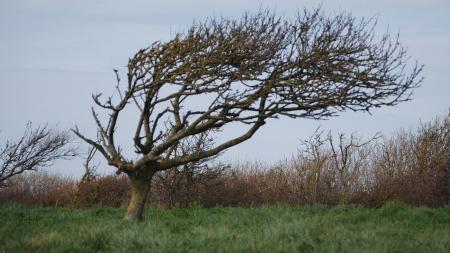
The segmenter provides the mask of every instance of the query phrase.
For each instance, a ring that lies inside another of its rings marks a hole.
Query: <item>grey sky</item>
[[[194,20],[201,20],[213,16],[239,17],[244,11],[256,11],[260,6],[275,9],[277,13],[292,17],[296,10],[305,7],[316,7],[321,3],[324,10],[330,14],[342,11],[350,11],[357,17],[377,17],[380,34],[388,29],[394,33],[399,31],[401,43],[409,48],[409,55],[425,65],[423,86],[415,90],[415,99],[396,107],[374,110],[372,115],[357,113],[345,113],[338,117],[326,121],[288,120],[271,121],[251,140],[226,152],[224,158],[231,160],[258,160],[266,162],[273,162],[295,152],[299,144],[298,140],[310,135],[319,124],[323,129],[349,133],[356,131],[367,137],[378,131],[388,134],[400,128],[414,128],[420,120],[427,121],[437,116],[446,114],[450,106],[450,60],[450,0],[393,0],[363,1],[359,0],[287,1],[244,1],[240,0],[216,1],[186,1],[180,0],[150,1],[52,1],[40,0],[20,1],[0,0],[0,140],[19,138],[28,120],[37,125],[47,123],[68,129],[76,124],[89,135],[95,135],[95,129],[90,116],[91,94],[101,91],[108,95],[114,84],[113,67],[123,70],[129,58],[139,49],[145,47],[156,40],[166,40],[176,31],[188,27]],[[82,171],[80,159],[68,162],[59,162],[53,169],[66,168],[61,173],[78,176]],[[121,130],[125,132],[135,122],[123,122]],[[130,144],[125,135],[120,139],[126,144]],[[104,171],[113,171],[104,167]]]

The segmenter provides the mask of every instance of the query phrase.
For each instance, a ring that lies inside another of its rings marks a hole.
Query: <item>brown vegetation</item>
[[[8,187],[2,188],[0,190],[0,203],[12,202],[16,202],[28,205],[37,206],[68,206],[71,202],[74,193],[76,189],[76,182],[72,179],[56,175],[52,175],[46,172],[38,172],[30,173],[32,172],[18,175],[12,178]]]
[[[343,134],[335,138],[318,130],[310,139],[304,141],[296,156],[271,166],[258,163],[246,163],[229,167],[218,165],[195,164],[191,167],[183,166],[157,174],[152,185],[153,189],[148,201],[154,205],[166,207],[185,206],[196,203],[206,206],[253,206],[278,203],[292,205],[314,204],[319,203],[329,205],[348,204],[375,207],[380,206],[389,201],[400,201],[414,205],[441,206],[449,203],[450,191],[450,114],[445,117],[422,125],[415,131],[400,131],[390,138],[375,138],[368,140],[363,140],[355,135],[346,138]],[[76,183],[72,180],[43,173],[16,176],[11,187],[0,190],[0,203],[12,201],[33,205],[53,206],[58,205],[71,205],[77,188]],[[129,196],[129,182],[125,176],[110,176],[97,177],[78,185],[79,198],[75,206],[82,207],[118,206],[125,205]]]

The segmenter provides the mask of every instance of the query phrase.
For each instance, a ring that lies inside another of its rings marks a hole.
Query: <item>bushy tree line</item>
[[[414,131],[401,130],[389,138],[376,135],[375,138],[364,139],[354,134],[349,136],[341,134],[334,136],[330,133],[319,131],[301,143],[297,155],[272,165],[265,165],[257,162],[236,164],[228,166],[209,160],[202,163],[194,163],[158,173],[155,177],[152,193],[147,200],[153,205],[166,207],[187,206],[197,203],[206,206],[257,206],[265,204],[286,204],[290,205],[319,204],[332,205],[345,204],[378,207],[389,201],[400,201],[414,205],[441,206],[449,204],[450,132],[450,114],[431,122],[422,124]],[[0,202],[16,201],[32,205],[52,206],[57,205],[81,207],[106,206],[116,207],[126,205],[130,187],[129,180],[122,175],[95,176],[88,180],[76,181],[46,174],[35,173],[18,176],[11,180],[11,186],[0,191]]]

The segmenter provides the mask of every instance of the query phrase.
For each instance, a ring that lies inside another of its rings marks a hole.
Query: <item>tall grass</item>
[[[122,208],[100,208],[84,209],[62,208],[31,208],[15,205],[0,205],[0,216],[2,220],[0,228],[0,252],[174,252],[356,252],[450,252],[449,208],[432,209],[428,208],[414,208],[403,205],[390,203],[379,209],[351,208],[346,207],[328,208],[321,206],[287,208],[283,206],[266,206],[259,208],[201,208],[197,207],[165,209],[150,208],[145,211],[146,220],[142,223],[134,224],[119,219],[124,211]]]

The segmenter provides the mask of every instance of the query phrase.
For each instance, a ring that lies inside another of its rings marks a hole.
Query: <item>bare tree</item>
[[[324,138],[323,131],[317,128],[314,133],[306,139],[299,141],[303,149],[299,149],[299,157],[302,161],[301,165],[297,168],[297,171],[300,175],[303,174],[309,178],[306,182],[312,183],[312,187],[308,190],[312,192],[312,198],[315,203],[321,201],[323,196],[321,186],[323,180],[324,170],[328,161],[330,156],[330,152],[326,149],[325,145],[328,140],[329,136]]]
[[[331,165],[333,170],[337,172],[338,180],[338,191],[341,196],[338,198],[345,204],[351,196],[351,194],[357,192],[357,188],[366,185],[368,182],[363,182],[366,178],[368,171],[370,160],[370,149],[373,149],[376,141],[382,137],[380,133],[376,133],[372,138],[365,140],[358,137],[353,133],[347,138],[343,133],[339,133],[337,143],[332,139],[334,139],[330,131],[327,137],[331,151]]]
[[[76,151],[74,147],[67,147],[71,140],[69,132],[60,132],[50,129],[46,126],[40,127],[33,129],[31,123],[28,123],[25,131],[22,137],[17,142],[7,141],[5,145],[0,150],[0,187],[8,185],[9,178],[27,171],[34,171],[50,165],[56,160],[61,159],[66,159],[76,156]]]
[[[72,206],[77,206],[80,199],[81,189],[85,184],[88,184],[92,182],[98,177],[97,173],[97,169],[99,165],[98,163],[96,164],[92,164],[92,162],[94,158],[97,151],[96,147],[91,146],[87,153],[83,166],[84,166],[85,171],[82,177],[78,183],[77,184],[77,188],[75,194],[73,195],[72,202]]]
[[[246,14],[239,20],[219,18],[193,24],[186,32],[178,32],[170,41],[153,43],[150,47],[140,50],[129,60],[126,87],[121,88],[117,69],[117,96],[101,101],[101,94],[92,96],[96,105],[110,113],[106,124],[101,121],[99,115],[93,109],[92,113],[98,128],[99,136],[96,140],[85,136],[75,127],[74,132],[81,138],[93,146],[103,155],[110,165],[129,176],[132,186],[132,196],[125,218],[131,220],[141,220],[146,197],[150,188],[150,182],[155,172],[165,170],[209,157],[247,140],[270,119],[280,117],[321,119],[332,116],[343,110],[368,111],[374,107],[391,106],[410,99],[411,89],[418,86],[422,79],[419,75],[422,67],[416,63],[409,66],[405,48],[398,42],[398,36],[393,38],[387,34],[376,40],[374,33],[375,20],[357,20],[349,14],[344,13],[329,17],[319,10],[305,10],[292,19],[279,17],[269,11],[261,11],[254,15]],[[218,131],[231,124],[242,124],[243,133],[207,149],[186,154],[182,156],[175,156],[176,145],[185,139],[213,130]],[[125,108],[130,108],[133,103],[139,112],[133,140],[136,151],[140,156],[134,161],[124,157],[114,138],[119,117]]]
[[[94,180],[97,176],[97,169],[99,165],[100,164],[92,164],[93,159],[97,151],[98,150],[94,148],[96,147],[91,147],[87,153],[87,157],[86,155],[84,166],[85,172],[82,177],[80,181],[81,183],[84,182],[90,182]]]

